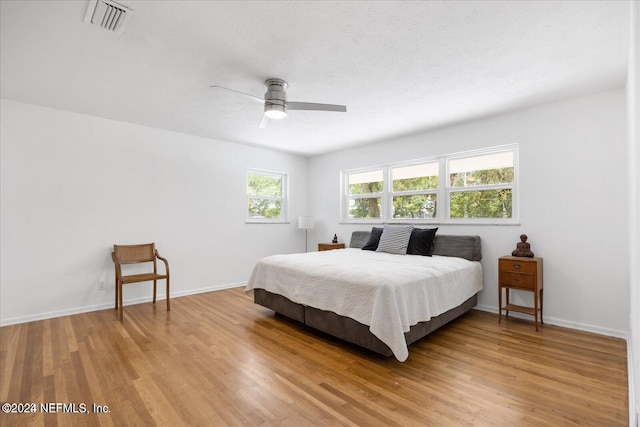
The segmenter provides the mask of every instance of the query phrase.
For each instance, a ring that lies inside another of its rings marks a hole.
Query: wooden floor
[[[497,315],[474,310],[410,347],[409,359],[404,363],[378,356],[312,331],[256,305],[240,288],[173,299],[171,313],[166,312],[161,301],[155,309],[150,303],[125,307],[124,323],[118,322],[116,310],[107,310],[0,328],[1,401],[19,404],[36,403],[35,414],[0,414],[0,426],[194,425],[199,426],[353,425],[368,426],[557,426],[569,425],[626,426],[628,421],[626,345],[625,341],[544,324],[537,334],[531,322],[510,318],[498,325]],[[15,404],[11,409],[26,409]],[[74,409],[79,413],[63,413]]]

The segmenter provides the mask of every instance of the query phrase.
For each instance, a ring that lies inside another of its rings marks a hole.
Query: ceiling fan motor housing
[[[275,119],[287,117],[286,94],[286,89],[288,85],[286,81],[279,79],[269,79],[264,82],[267,88],[265,95],[264,113],[270,118]]]

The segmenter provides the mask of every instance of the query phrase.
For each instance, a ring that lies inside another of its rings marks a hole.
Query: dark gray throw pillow
[[[383,229],[384,228],[378,227],[373,227],[371,233],[370,237],[368,241],[362,248],[362,250],[368,250],[375,251],[378,247],[381,235],[382,235]]]
[[[433,254],[434,240],[438,227],[431,229],[424,229],[414,228],[410,237],[407,249],[407,254],[415,255],[430,256]]]

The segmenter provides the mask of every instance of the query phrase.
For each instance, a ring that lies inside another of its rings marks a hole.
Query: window
[[[513,212],[514,162],[514,150],[502,152],[452,159],[448,160],[448,170],[449,177],[447,190],[449,198],[449,218],[513,218]]]
[[[283,173],[269,172],[254,170],[249,170],[247,174],[247,200],[248,204],[247,217],[247,222],[270,223],[278,223],[287,222],[287,175]]]
[[[358,173],[346,174],[346,190],[348,201],[348,219],[378,219],[382,218],[382,202],[384,175],[382,169]]]
[[[436,209],[437,193],[439,185],[439,165],[437,161],[431,163],[427,163],[396,167],[391,167],[391,178],[392,186],[391,190],[392,206],[392,211],[391,216],[395,219],[401,219],[436,218]]]
[[[441,156],[434,158],[343,172],[342,217],[343,222],[364,222],[459,223],[514,223],[517,219],[516,202],[517,146],[512,145],[471,152]]]

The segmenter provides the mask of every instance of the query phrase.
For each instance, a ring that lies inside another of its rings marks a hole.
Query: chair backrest
[[[155,246],[154,242],[149,244],[129,245],[114,245],[114,252],[120,263],[125,264],[155,261]]]

